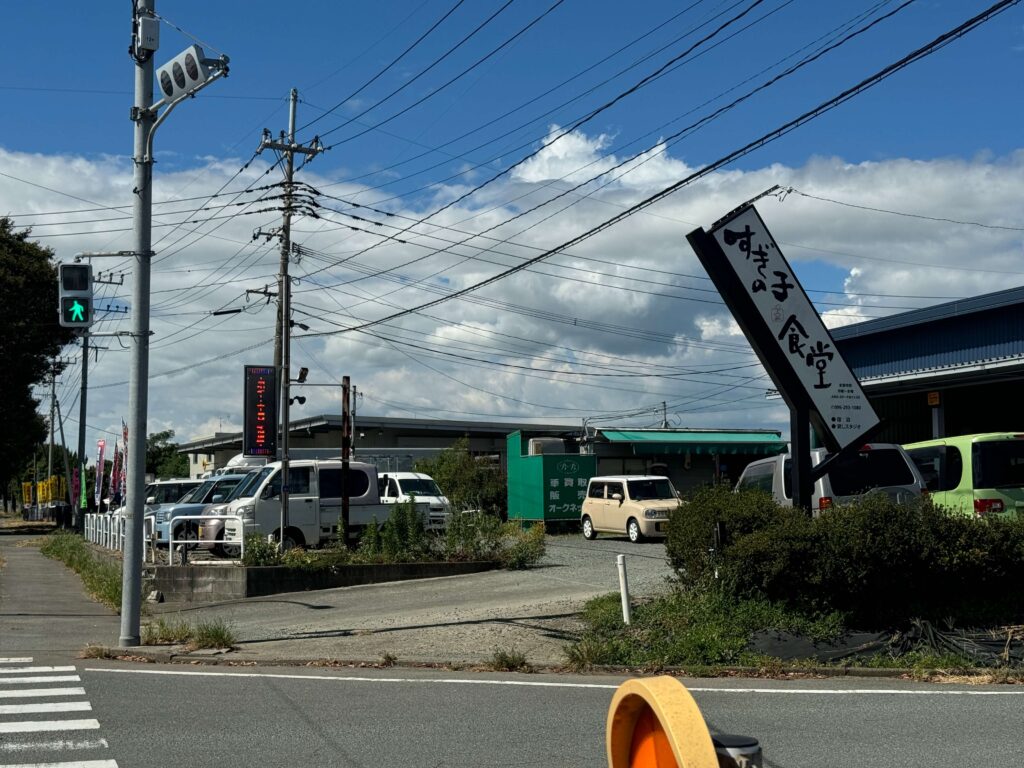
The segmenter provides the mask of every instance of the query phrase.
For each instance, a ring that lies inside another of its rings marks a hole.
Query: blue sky
[[[283,10],[278,3],[157,3],[163,22],[158,65],[192,42],[176,26],[231,57],[231,75],[177,109],[157,135],[156,197],[159,223],[154,289],[151,430],[170,427],[187,437],[237,425],[242,363],[266,363],[266,345],[243,360],[233,350],[269,339],[272,315],[249,303],[241,316],[210,318],[210,310],[244,304],[244,289],[265,286],[276,269],[276,254],[251,244],[250,233],[280,220],[276,210],[181,226],[193,206],[170,202],[279,181],[266,153],[236,179],[234,171],[251,158],[263,129],[284,130],[288,89],[300,89],[299,140],[321,133],[331,148],[298,177],[341,200],[320,198],[337,211],[349,202],[371,203],[393,215],[370,227],[405,227],[551,141],[560,130],[623,93],[733,17],[743,16],[696,48],[692,58],[604,111],[499,180],[414,231],[417,243],[384,242],[336,212],[296,222],[297,239],[317,252],[296,266],[310,326],[328,332],[331,318],[366,321],[485,278],[511,259],[554,246],[842,91],[989,7],[988,1],[934,1],[705,0],[694,3],[515,0],[433,69],[426,68],[505,4],[504,0],[303,4]],[[845,323],[1022,283],[1021,227],[1024,7],[1013,8],[836,109],[544,266],[544,272],[517,275],[480,292],[494,306],[456,300],[385,330],[386,339],[344,334],[298,341],[296,365],[309,363],[326,382],[350,373],[371,398],[362,408],[381,415],[533,417],[568,421],[671,401],[687,425],[786,427],[784,410],[763,400],[764,380],[739,376],[751,358],[685,244],[685,234],[773,184],[891,213],[869,212],[794,194],[758,206],[822,311]],[[66,258],[78,250],[127,248],[127,222],[97,213],[42,215],[47,212],[130,204],[133,66],[127,54],[129,19],[127,3],[17,3],[5,9],[0,160],[0,208]],[[628,157],[778,74],[823,43],[877,20],[877,25],[686,137],[565,211],[546,208],[514,225],[501,223],[515,213]],[[113,347],[98,364],[96,429],[115,428],[126,409],[125,355]],[[462,258],[426,252],[491,226],[508,244]],[[623,392],[584,385],[599,367],[624,366],[638,375]],[[689,383],[643,378],[640,370],[719,370],[724,363],[737,369]],[[898,212],[1010,227],[1002,230],[908,218]],[[307,413],[339,410],[336,403],[321,392],[311,393]],[[453,7],[451,15],[392,68],[383,69]],[[531,29],[480,65],[472,65],[553,6]],[[111,304],[127,304],[130,283],[106,293]],[[66,413],[76,394],[70,378],[61,391]],[[562,311],[570,325],[541,318],[542,310]],[[368,247],[350,263],[330,264]],[[526,377],[513,364],[544,372]],[[223,214],[212,206],[194,218]]]

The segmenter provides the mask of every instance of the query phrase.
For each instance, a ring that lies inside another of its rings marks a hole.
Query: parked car
[[[1024,509],[1024,434],[1003,432],[975,434],[944,438],[910,444],[904,446],[924,478],[935,504],[965,515],[985,516],[991,514],[1020,515]]]
[[[179,522],[177,518],[200,515],[206,507],[212,504],[225,501],[232,491],[247,477],[244,473],[233,475],[222,475],[205,480],[199,485],[180,499],[177,503],[160,505],[155,511],[155,536],[158,544],[165,544],[170,541],[172,532],[175,540],[181,539],[198,540],[199,521],[185,520]]]
[[[147,484],[144,493],[145,504],[144,513],[147,518],[155,515],[157,509],[164,504],[174,504],[201,485],[203,481],[198,479],[168,479],[166,480],[157,480]],[[123,516],[125,509],[123,505],[110,512],[116,518]]]
[[[586,539],[595,539],[598,532],[625,533],[632,542],[639,542],[648,537],[663,537],[667,535],[667,524],[669,516],[680,504],[679,496],[668,478],[663,476],[635,476],[618,475],[595,477],[589,480],[586,496],[582,504],[580,521],[583,535]]]
[[[383,504],[394,504],[414,500],[429,504],[427,527],[431,529],[439,529],[445,527],[452,510],[451,503],[431,477],[423,473],[413,472],[387,472],[378,476],[378,490]]]
[[[884,493],[897,502],[905,502],[922,494],[925,484],[920,472],[905,450],[897,444],[865,444],[830,468],[829,472],[815,483],[812,500],[812,513],[817,514],[832,507],[864,496],[870,493]],[[792,461],[789,453],[752,462],[746,467],[737,482],[736,489],[759,489],[770,493],[779,504],[792,505],[791,469]],[[828,458],[825,448],[812,449],[811,462],[814,466]]]
[[[251,499],[255,493],[260,477],[260,470],[255,470],[248,473],[235,487],[222,502],[209,505],[202,511],[203,519],[199,522],[198,535],[200,549],[212,549],[215,553],[229,557],[237,557],[240,553],[240,543],[226,543],[224,535],[225,515],[229,514],[228,510],[232,502],[242,499]]]

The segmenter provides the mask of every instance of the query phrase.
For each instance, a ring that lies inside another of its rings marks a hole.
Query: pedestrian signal
[[[93,285],[92,266],[88,264],[71,263],[59,265],[59,321],[61,326],[73,328],[89,328],[93,321]]]

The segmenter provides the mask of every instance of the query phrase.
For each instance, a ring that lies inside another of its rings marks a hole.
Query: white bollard
[[[625,555],[619,554],[617,557],[617,566],[624,624],[629,625],[631,622],[631,610],[625,559]]]

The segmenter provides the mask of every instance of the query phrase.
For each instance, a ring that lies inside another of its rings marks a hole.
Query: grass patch
[[[629,627],[622,623],[620,597],[614,593],[593,599],[586,604],[582,616],[586,628],[580,640],[566,648],[567,663],[573,668],[584,669],[596,665],[610,665],[649,669],[658,669],[670,666],[697,667],[714,667],[740,665],[767,666],[778,661],[747,651],[752,633],[759,630],[778,630],[803,635],[818,641],[835,640],[843,630],[842,617],[835,613],[811,619],[764,600],[734,600],[717,590],[694,590],[678,589],[667,595],[635,606]]]
[[[83,659],[113,659],[117,656],[107,648],[99,645],[89,644],[84,647],[78,654],[78,658]]]
[[[95,599],[119,614],[122,601],[122,575],[120,567],[116,566],[101,559],[93,553],[84,538],[80,535],[64,531],[58,531],[46,537],[41,547],[42,554],[63,563],[79,575],[88,594]]]
[[[493,671],[528,672],[532,671],[532,667],[527,662],[525,655],[513,647],[508,649],[502,648],[496,648],[488,665]]]
[[[219,619],[211,622],[200,622],[194,625],[187,622],[170,620],[161,617],[143,627],[142,636],[142,645],[185,645],[189,650],[206,649],[229,649],[234,646],[235,638],[232,629],[223,621]]]

